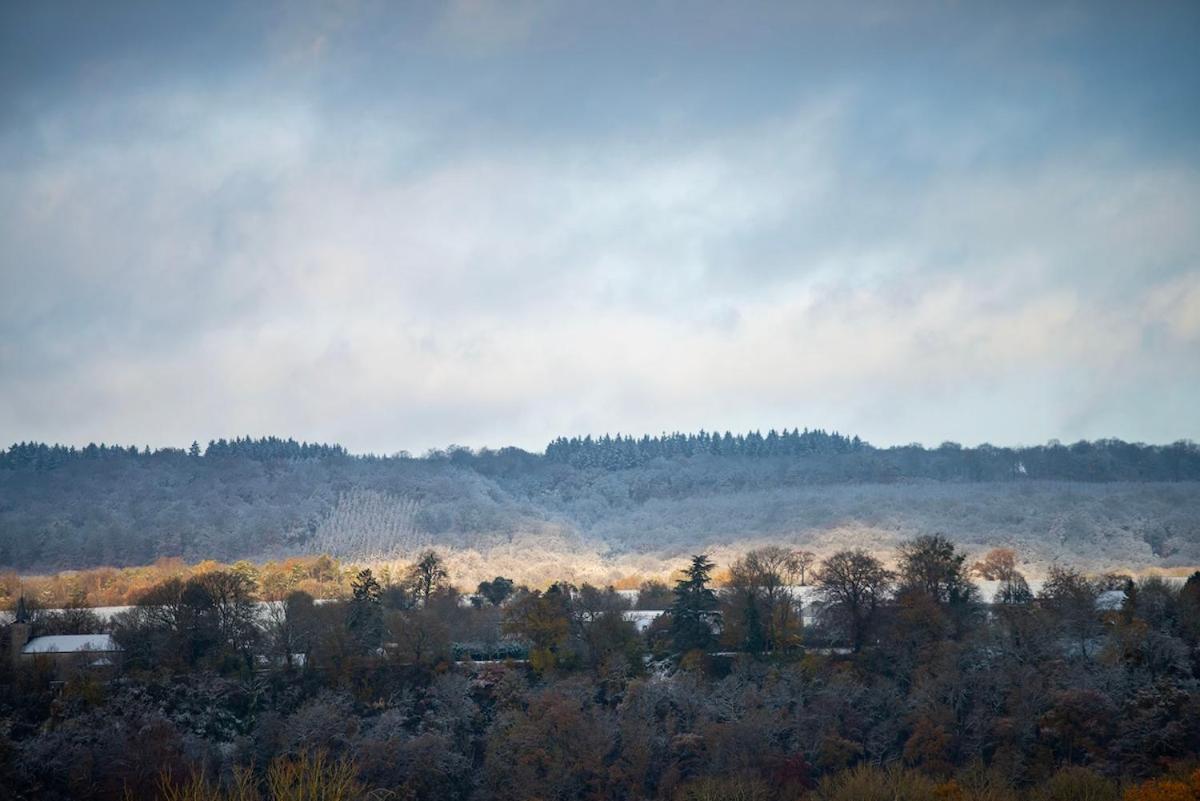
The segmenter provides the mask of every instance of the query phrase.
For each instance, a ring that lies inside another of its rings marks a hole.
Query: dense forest
[[[758,431],[743,434],[699,432],[694,434],[676,433],[636,438],[627,435],[559,438],[548,444],[543,455],[512,448],[472,450],[453,446],[445,451],[430,451],[423,461],[450,460],[485,473],[527,468],[539,461],[567,464],[577,468],[630,469],[657,461],[706,456],[734,459],[794,459],[813,463],[812,478],[879,481],[915,479],[994,481],[1009,479],[1035,479],[1069,481],[1200,481],[1200,447],[1186,440],[1159,447],[1113,439],[1026,447],[1000,447],[984,444],[971,449],[949,441],[932,450],[918,444],[878,449],[860,439],[822,430],[771,430],[765,435]],[[266,461],[350,459],[371,462],[413,459],[405,452],[394,456],[352,455],[340,445],[299,442],[293,439],[243,437],[211,441],[203,448],[196,442],[186,449],[91,444],[82,448],[41,443],[19,443],[0,453],[0,470],[52,470],[78,461],[159,460],[183,457]]]
[[[628,597],[609,589],[562,580],[535,590],[498,575],[465,593],[438,553],[424,552],[399,574],[353,573],[345,599],[319,604],[300,587],[333,564],[312,561],[291,587],[243,565],[166,576],[141,591],[133,607],[104,622],[86,607],[49,611],[22,605],[20,625],[4,626],[0,652],[0,781],[6,798],[89,801],[347,801],[366,798],[453,801],[652,799],[699,801],[1194,801],[1200,790],[1200,572],[1182,582],[1087,574],[1060,564],[1033,593],[1012,550],[995,549],[974,564],[945,537],[927,536],[901,542],[894,570],[870,551],[846,548],[819,562],[810,554],[767,545],[720,566],[701,554],[678,563],[674,586],[649,581],[637,594],[637,607],[665,610],[640,630]],[[108,632],[122,648],[113,658],[12,656],[13,637],[87,633]],[[996,588],[987,598],[977,578]]]
[[[462,575],[498,562],[527,581],[555,577],[521,573],[540,565],[575,564],[575,577],[610,582],[622,572],[663,572],[676,557],[704,547],[720,556],[757,543],[786,542],[825,553],[847,542],[893,545],[906,537],[941,531],[972,549],[1011,544],[1043,569],[1059,559],[1098,568],[1200,565],[1200,450],[1192,442],[1153,447],[1110,440],[1018,448],[941,446],[880,448],[837,433],[792,430],[784,432],[558,439],[541,455],[514,448],[434,451],[421,457],[350,455],[343,447],[274,438],[218,440],[201,447],[153,449],[99,445],[79,449],[26,442],[0,454],[0,566],[25,571],[147,564],[162,558],[237,560],[324,553],[348,559],[402,558],[430,544],[455,550]],[[598,564],[617,573],[596,574]]]

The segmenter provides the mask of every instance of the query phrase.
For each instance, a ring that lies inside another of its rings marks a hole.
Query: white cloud
[[[9,247],[1,275],[8,335],[23,335],[22,348],[0,348],[6,394],[0,427],[16,438],[174,442],[246,432],[341,440],[357,450],[415,449],[450,443],[539,445],[558,432],[828,424],[884,441],[1004,440],[1116,435],[1162,439],[1195,434],[1196,419],[1154,418],[1154,409],[1174,410],[1200,386],[1194,351],[1199,323],[1200,179],[1193,170],[1140,165],[1105,152],[984,169],[945,168],[919,182],[883,180],[855,169],[844,146],[851,95],[836,92],[826,100],[729,133],[662,142],[613,139],[416,161],[439,131],[324,120],[302,104],[262,108],[199,96],[146,104],[147,134],[54,148],[50,156],[0,173],[0,233]],[[1148,352],[1147,335],[1162,327],[1171,336]],[[1150,388],[1163,375],[1174,376],[1167,390]]]

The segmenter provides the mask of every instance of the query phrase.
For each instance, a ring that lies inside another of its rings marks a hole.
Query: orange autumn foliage
[[[184,580],[201,573],[222,570],[247,573],[253,580],[259,596],[267,601],[281,598],[292,591],[301,590],[317,598],[344,598],[349,592],[349,577],[355,568],[323,555],[287,558],[258,564],[238,562],[231,565],[209,560],[190,565],[177,558],[161,559],[150,565],[120,568],[104,567],[46,575],[20,576],[14,572],[0,573],[0,609],[12,609],[21,595],[40,608],[122,606],[134,604],[145,591],[172,578]]]
[[[1124,795],[1124,801],[1200,801],[1200,769],[1196,769],[1184,780],[1173,778],[1163,778],[1147,781],[1127,790]]]

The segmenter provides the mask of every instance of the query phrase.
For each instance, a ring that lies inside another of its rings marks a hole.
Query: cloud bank
[[[1194,9],[1166,5],[1134,22],[1093,4],[985,13],[931,4],[864,6],[838,14],[791,6],[734,13],[721,5],[596,10],[585,5],[462,3],[430,16],[366,4],[221,10],[199,21],[176,9],[9,9],[0,121],[0,433],[9,439],[185,444],[193,438],[276,433],[379,452],[456,444],[541,446],[556,434],[817,425],[857,433],[874,442],[1025,442],[1110,436],[1161,442],[1200,434],[1200,172],[1196,136]]]

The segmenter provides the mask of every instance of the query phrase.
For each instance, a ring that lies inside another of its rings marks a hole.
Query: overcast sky
[[[556,434],[808,426],[840,429],[879,444],[914,441],[1012,444],[1113,436],[1156,443],[1200,436],[1200,4],[1190,3],[786,3],[448,2],[287,3],[7,2],[0,7],[0,439],[174,445],[248,433],[342,442],[354,451],[391,452],[457,444],[540,448]]]

